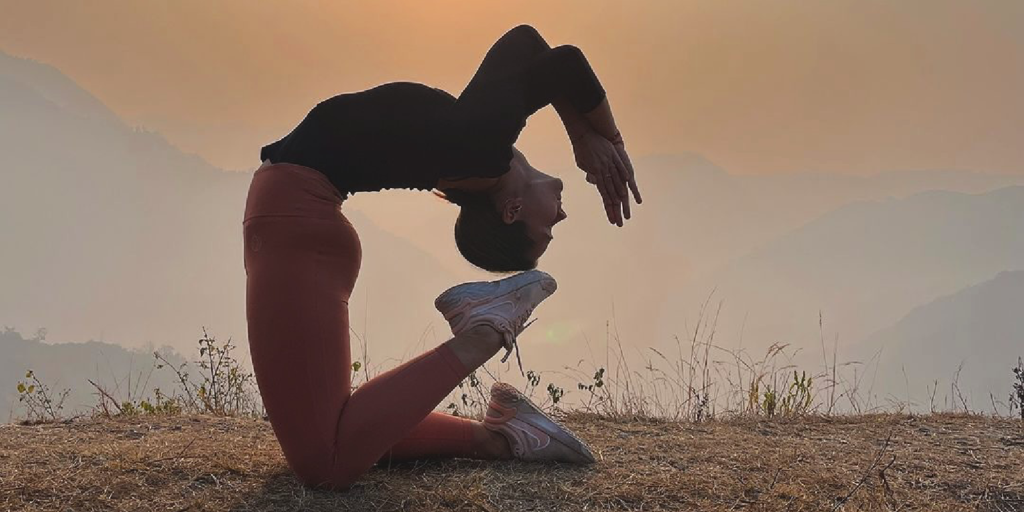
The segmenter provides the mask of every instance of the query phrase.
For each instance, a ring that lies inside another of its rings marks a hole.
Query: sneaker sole
[[[557,290],[557,284],[553,277],[543,271],[531,270],[496,281],[471,282],[454,286],[441,293],[434,301],[435,308],[442,313],[446,321],[450,323],[452,319],[481,304],[492,300],[496,297],[506,295],[535,284],[539,282],[543,290],[548,292],[548,297]],[[452,325],[452,331],[458,333],[469,320],[469,315],[463,315],[463,320],[457,325]]]
[[[546,414],[516,388],[503,382],[497,382],[492,387],[491,393],[492,399],[496,398],[500,403],[510,404],[522,401],[530,404],[532,409],[547,420],[558,427],[557,431],[552,432],[547,429],[543,429],[550,437],[592,463],[597,462],[592,451],[587,443],[578,437],[569,429],[557,420]]]

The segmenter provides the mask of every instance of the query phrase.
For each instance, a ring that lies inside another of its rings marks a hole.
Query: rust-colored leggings
[[[445,456],[476,457],[480,441],[475,441],[471,421],[432,411],[470,372],[446,345],[441,345],[373,379],[352,392],[348,302],[360,268],[361,246],[355,229],[341,212],[342,196],[321,172],[291,163],[266,164],[255,172],[248,192],[243,223],[248,338],[255,375],[266,411],[289,466],[305,485],[345,489],[379,460]]]

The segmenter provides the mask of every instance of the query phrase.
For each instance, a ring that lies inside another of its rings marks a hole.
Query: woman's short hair
[[[466,192],[454,189],[441,192],[434,192],[437,196],[459,206],[460,211],[454,227],[454,236],[457,247],[464,258],[472,264],[482,269],[493,272],[513,272],[535,269],[538,261],[527,255],[535,248],[535,243],[528,235],[526,222],[518,220],[510,224],[505,223],[488,194]]]

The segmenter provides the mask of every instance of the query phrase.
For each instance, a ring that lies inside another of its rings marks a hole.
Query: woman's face
[[[529,256],[539,258],[546,250],[553,237],[552,232],[553,226],[568,217],[562,207],[561,195],[563,188],[562,180],[544,173],[531,166],[519,152],[515,151],[510,173],[516,173],[508,177],[513,178],[510,188],[510,193],[504,207],[505,218],[511,220],[521,220],[527,224],[527,233],[535,243],[534,253]]]

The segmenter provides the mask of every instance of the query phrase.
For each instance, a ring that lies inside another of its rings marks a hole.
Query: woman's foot
[[[567,428],[545,414],[525,396],[514,387],[508,384],[497,382],[491,387],[491,398],[484,422],[485,427],[505,436],[515,458],[528,461],[551,461],[588,464],[595,462],[595,458],[586,443],[580,439]]]
[[[435,307],[449,323],[455,336],[477,325],[487,324],[503,335],[504,346],[508,351],[502,361],[506,360],[514,347],[518,355],[518,349],[515,342],[517,337],[531,323],[526,323],[535,308],[545,299],[555,292],[558,283],[547,273],[537,270],[531,270],[496,281],[464,283],[448,289],[435,299]]]

